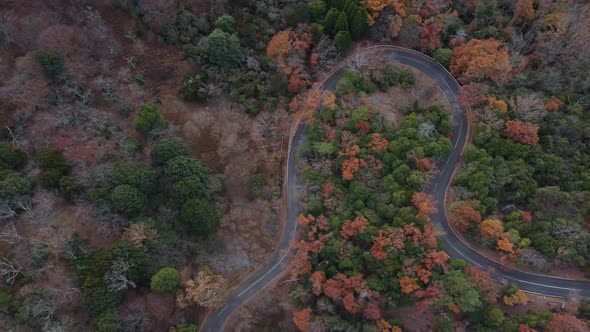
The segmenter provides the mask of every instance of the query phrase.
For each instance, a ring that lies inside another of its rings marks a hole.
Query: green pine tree
[[[349,31],[348,20],[346,15],[343,11],[339,16],[335,24],[334,28],[334,32],[337,33],[341,31],[345,31],[347,32]]]

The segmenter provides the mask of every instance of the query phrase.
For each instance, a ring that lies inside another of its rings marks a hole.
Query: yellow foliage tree
[[[484,220],[479,224],[479,228],[480,234],[484,240],[497,239],[501,237],[504,231],[501,221],[497,220]]]
[[[489,107],[496,112],[501,113],[506,113],[508,109],[508,105],[505,100],[500,99],[496,99],[495,97],[489,97],[488,100],[488,107]]]
[[[504,296],[503,299],[504,303],[509,306],[513,306],[521,304],[522,305],[527,304],[528,300],[527,296],[526,295],[522,290],[518,290],[517,292],[512,295],[508,296]]]

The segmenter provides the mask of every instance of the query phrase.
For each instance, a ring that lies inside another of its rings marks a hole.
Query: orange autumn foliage
[[[431,272],[428,270],[421,267],[415,264],[414,269],[419,279],[425,284],[427,284],[430,280]]]
[[[422,263],[425,265],[428,270],[431,270],[438,266],[439,267],[444,268],[446,265],[448,259],[448,255],[443,251],[432,251],[427,253],[425,258],[422,259]]]
[[[387,149],[388,145],[388,142],[386,138],[382,138],[380,134],[374,132],[371,136],[372,138],[371,142],[368,143],[367,146],[376,152],[381,152]]]
[[[480,213],[475,207],[475,202],[471,201],[464,201],[454,208],[452,221],[454,225],[460,232],[464,232],[469,229],[475,224],[478,224],[482,218]]]
[[[519,143],[531,145],[538,143],[539,139],[538,135],[538,131],[539,127],[535,124],[523,122],[519,120],[511,120],[506,122],[506,128],[504,132],[507,138]]]
[[[300,214],[298,218],[298,222],[302,229],[303,228],[307,228],[309,224],[315,221],[315,217],[313,215],[309,214],[306,216],[302,214]]]
[[[526,295],[522,290],[518,290],[517,292],[512,295],[503,297],[503,302],[507,305],[512,307],[513,306],[521,304],[522,305],[527,304],[528,300],[527,296]]]
[[[549,332],[569,332],[588,331],[589,328],[587,323],[579,319],[575,316],[571,314],[565,313],[554,313],[551,320],[546,327],[544,331]]]
[[[428,158],[415,158],[416,166],[417,169],[421,172],[425,173],[431,171],[434,165],[432,159]]]
[[[453,51],[450,67],[451,73],[464,83],[475,81],[487,78],[496,81],[506,78],[511,70],[507,47],[501,42],[495,39],[491,38],[486,40],[473,39],[464,45],[457,46]]]
[[[364,217],[359,216],[354,219],[354,221],[348,220],[343,223],[340,234],[346,239],[348,239],[358,234],[363,233],[365,229],[368,224],[368,220]]]
[[[420,39],[420,43],[422,52],[425,52],[429,50],[433,50],[439,48],[441,45],[441,32],[444,27],[443,23],[437,20],[431,20],[433,21],[423,26],[421,32]]]
[[[363,0],[361,3],[368,13],[368,25],[370,26],[374,24],[375,20],[379,15],[380,12],[386,7],[390,4],[390,0]]]
[[[337,301],[341,300],[342,296],[342,283],[340,280],[334,279],[329,279],[324,283],[323,288],[324,294],[328,297],[335,301]]]
[[[497,243],[497,249],[503,251],[507,253],[514,253],[514,246],[507,237],[505,237],[503,238],[498,240]]]
[[[396,13],[397,13],[403,17],[407,16],[408,13],[407,12],[406,0],[391,0],[391,3]]]
[[[322,186],[322,197],[324,200],[328,200],[332,195],[335,188],[334,189],[334,184],[330,181],[326,181]]]
[[[343,161],[342,168],[342,176],[344,180],[353,180],[354,178],[354,174],[362,168],[368,167],[365,161],[361,159],[355,158],[357,157],[353,157],[351,158]]]
[[[384,230],[380,229],[378,232],[378,236],[377,237],[373,237],[374,242],[373,245],[370,250],[371,254],[378,260],[383,260],[387,258],[387,253],[384,251],[385,247],[391,244],[391,239],[385,236],[385,234]]]
[[[548,101],[544,103],[544,105],[547,110],[547,111],[554,112],[558,111],[564,104],[561,100],[554,96],[551,96],[549,100]]]
[[[508,105],[505,100],[499,99],[494,98],[496,97],[490,96],[488,99],[488,106],[492,108],[494,110],[499,113],[506,113],[508,109]]]
[[[424,227],[422,243],[428,248],[432,249],[436,248],[438,243],[437,238],[439,234],[430,224],[425,224]]]
[[[290,33],[292,32],[289,30],[285,30],[279,32],[272,37],[267,46],[266,55],[271,58],[278,58],[282,59],[285,55],[286,56],[291,48]]]
[[[435,212],[436,212],[437,208],[436,209],[437,202],[434,200],[432,195],[421,192],[414,192],[412,199],[413,206],[418,210],[418,214],[415,216],[418,218],[422,217],[428,222],[430,222],[430,215]]]
[[[448,309],[455,314],[457,314],[461,313],[461,311],[457,304],[453,303],[451,303],[447,305]]]
[[[418,289],[420,289],[420,287],[417,283],[417,279],[415,278],[410,277],[406,276],[403,276],[399,281],[401,289],[401,292],[405,294],[410,294]]]
[[[533,7],[533,0],[517,0],[514,11],[514,19],[516,22],[527,21],[532,21],[535,17],[535,11]]]
[[[473,286],[480,290],[485,300],[490,303],[496,303],[499,295],[499,290],[498,285],[494,279],[493,279],[491,274],[493,270],[490,267],[488,270],[484,270],[477,267],[467,266],[465,269],[470,281]]]
[[[326,277],[324,272],[322,271],[316,271],[310,276],[310,280],[312,285],[312,291],[314,295],[318,296],[321,294],[322,288],[322,284],[326,281]]]
[[[306,307],[306,308],[299,311],[294,311],[293,314],[293,321],[300,331],[306,332],[308,331],[311,314],[312,311],[310,307]]]
[[[479,228],[480,234],[484,240],[496,239],[501,237],[504,231],[504,229],[501,221],[497,220],[485,220],[480,223]]]
[[[294,70],[289,79],[288,85],[287,90],[288,88],[289,93],[294,94],[298,93],[300,90],[308,84],[307,75],[298,68]]]
[[[362,121],[355,123],[354,127],[360,131],[361,132],[365,134],[369,133],[370,129],[370,125],[368,121]]]
[[[518,332],[538,332],[538,331],[532,328],[527,324],[520,324],[518,327]]]

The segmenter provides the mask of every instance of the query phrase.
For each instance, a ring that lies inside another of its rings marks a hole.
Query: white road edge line
[[[225,305],[222,309],[217,315],[216,317],[219,317],[223,312],[224,311],[228,308],[229,305]]]

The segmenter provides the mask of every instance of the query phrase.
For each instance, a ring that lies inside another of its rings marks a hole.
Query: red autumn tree
[[[498,285],[492,277],[491,274],[493,270],[492,269],[484,270],[477,267],[469,266],[465,268],[465,269],[470,281],[473,286],[480,290],[485,300],[490,303],[496,303],[499,293]]]
[[[467,44],[461,46],[457,46],[453,51],[450,67],[452,73],[463,83],[485,79],[490,79],[494,81],[498,81],[507,77],[511,70],[507,46],[495,39],[491,38],[486,40],[471,39]]]
[[[432,251],[427,253],[425,258],[422,259],[422,263],[426,266],[427,269],[432,270],[436,267],[440,267],[444,268],[448,259],[448,255],[443,251]]]
[[[325,295],[335,301],[340,301],[342,298],[342,283],[340,280],[334,279],[327,279],[323,286],[323,291]]]
[[[474,108],[480,106],[488,101],[489,87],[488,85],[481,83],[474,82],[461,86],[460,90],[459,101],[466,107],[472,107]]]
[[[533,0],[518,0],[516,3],[514,13],[514,18],[515,22],[532,21],[535,17],[535,11],[533,7]]]
[[[478,224],[482,218],[480,213],[475,207],[475,202],[471,201],[462,201],[454,208],[452,221],[454,225],[460,232],[464,232],[471,228],[474,224]]]
[[[554,313],[549,323],[546,327],[544,331],[549,332],[567,332],[588,331],[589,327],[588,327],[587,323],[579,319],[575,316],[571,314],[565,313]]]
[[[436,248],[438,243],[437,239],[438,233],[430,224],[425,224],[424,227],[422,243],[428,248],[432,249]]]
[[[432,159],[428,158],[415,158],[416,166],[416,168],[420,171],[424,173],[429,172],[433,167],[433,163]]]
[[[293,314],[293,321],[300,331],[306,332],[308,331],[311,314],[312,311],[310,307],[307,307],[299,311],[294,311]]]
[[[375,301],[370,301],[366,306],[363,311],[363,315],[366,320],[373,321],[381,319],[382,315],[382,314],[379,303]]]
[[[360,121],[358,122],[353,126],[361,132],[365,134],[369,133],[370,129],[370,123],[367,121]]]
[[[370,251],[373,256],[377,259],[379,260],[383,260],[387,258],[388,257],[387,252],[383,249],[391,244],[391,238],[387,237],[384,231],[385,230],[380,229],[378,232],[378,236],[377,237],[373,237],[374,242],[372,247]]]
[[[430,215],[435,212],[436,212],[437,208],[436,209],[437,202],[433,199],[432,195],[427,194],[422,192],[415,192],[412,198],[412,202],[414,206],[418,211],[416,217],[420,218],[420,217],[424,218],[428,223],[430,220]]]
[[[374,132],[371,136],[372,138],[371,142],[368,143],[367,146],[376,152],[381,152],[387,149],[388,145],[388,142],[386,138],[382,138],[380,134]]]
[[[332,195],[334,190],[334,184],[330,181],[326,181],[322,186],[322,197],[324,200],[328,200]]]
[[[547,111],[554,112],[558,111],[564,104],[561,100],[554,96],[551,96],[549,100],[548,101],[544,103],[544,105],[547,110]]]
[[[538,332],[538,331],[532,328],[527,324],[520,324],[518,327],[518,332]]]
[[[539,142],[539,138],[537,133],[539,128],[539,126],[529,123],[523,122],[519,120],[511,120],[506,122],[506,126],[505,133],[506,137],[514,141],[519,143],[533,145]]]
[[[308,84],[307,76],[308,75],[299,68],[296,68],[290,76],[288,86],[288,90],[291,94],[295,94],[297,93]]]
[[[423,26],[421,32],[420,39],[420,43],[422,52],[426,52],[426,51],[435,49],[440,48],[441,44],[441,32],[445,24],[437,20],[431,20],[433,21]]]
[[[343,223],[340,234],[346,239],[348,239],[358,234],[363,233],[365,229],[368,224],[368,220],[365,217],[359,216],[352,221],[348,220]]]
[[[320,295],[322,290],[322,286],[326,280],[325,272],[321,271],[316,271],[310,276],[310,280],[312,284],[312,291],[314,295],[319,296]]]

